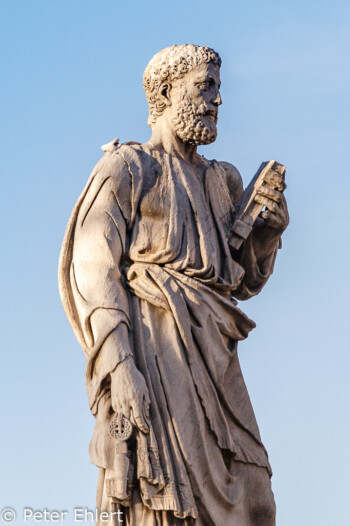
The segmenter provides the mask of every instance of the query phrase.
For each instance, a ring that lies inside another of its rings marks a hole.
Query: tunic
[[[237,299],[246,299],[258,293],[272,272],[277,248],[262,262],[256,259],[251,238],[247,240],[236,261],[230,254],[228,240],[235,214],[235,203],[242,190],[238,173],[232,165],[204,159],[205,171],[203,180],[181,159],[131,143],[119,145],[117,140],[106,147],[105,155],[96,166],[72,213],[61,253],[59,282],[62,299],[69,320],[84,350],[87,359],[86,384],[91,410],[97,420],[90,448],[91,462],[108,471],[113,469],[115,444],[107,430],[113,414],[110,399],[110,374],[130,353],[144,377],[150,394],[150,434],[137,433],[135,477],[143,506],[151,510],[166,511],[179,519],[202,518],[203,524],[221,525],[220,517],[231,517],[237,498],[235,480],[228,468],[228,459],[263,467],[271,473],[266,451],[262,443],[237,356],[237,342],[244,339],[256,325],[237,306]],[[122,341],[117,331],[123,323],[129,328],[129,342]],[[115,346],[106,345],[112,339]]]

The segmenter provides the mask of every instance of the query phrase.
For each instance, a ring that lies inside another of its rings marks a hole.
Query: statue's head
[[[219,91],[221,58],[213,49],[189,44],[168,47],[159,52],[151,59],[144,72],[143,83],[149,105],[149,113],[148,124],[152,129],[158,120],[166,115],[168,124],[172,127],[180,139],[191,144],[208,144],[216,140],[217,128],[218,106],[222,103]]]

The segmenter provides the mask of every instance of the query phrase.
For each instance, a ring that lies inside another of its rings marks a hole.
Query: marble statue
[[[90,461],[99,467],[97,510],[108,514],[108,524],[125,524],[129,526],[271,526],[275,524],[275,505],[270,483],[271,471],[238,361],[237,342],[246,338],[255,325],[237,306],[237,300],[245,300],[259,293],[272,272],[282,233],[288,224],[284,172],[278,163],[270,163],[249,201],[260,209],[237,245],[233,236],[244,199],[242,180],[238,170],[230,163],[207,159],[197,153],[197,146],[212,143],[217,137],[218,109],[222,102],[220,94],[220,57],[213,49],[189,44],[169,47],[156,54],[146,67],[143,83],[149,107],[150,140],[144,144],[114,140],[103,147],[104,155],[94,169],[71,215],[62,248],[59,272],[60,293],[66,314],[86,356],[86,386],[91,409],[96,421],[90,448]]]

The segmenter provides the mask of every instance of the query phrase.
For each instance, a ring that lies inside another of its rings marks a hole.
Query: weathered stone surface
[[[271,274],[282,233],[289,221],[284,195],[284,169],[274,161],[269,164],[262,181],[257,180],[248,200],[238,171],[231,163],[209,160],[197,154],[197,145],[211,143],[216,139],[218,111],[220,104],[220,56],[210,48],[188,45],[169,47],[155,55],[144,72],[144,86],[149,106],[149,124],[152,130],[152,137],[145,145],[133,142],[122,144],[116,139],[103,147],[105,154],[96,166],[71,215],[62,248],[59,271],[60,292],[67,316],[87,358],[86,384],[91,410],[97,420],[90,448],[91,461],[100,468],[97,501],[99,511],[122,511],[124,523],[133,526],[211,525],[268,526],[275,524],[275,506],[270,484],[271,471],[238,362],[237,342],[244,339],[255,325],[237,306],[237,301],[258,294]],[[111,515],[109,524],[118,524],[118,519]],[[238,234],[239,247],[231,240]]]

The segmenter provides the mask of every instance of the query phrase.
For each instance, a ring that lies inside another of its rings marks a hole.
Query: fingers
[[[112,382],[111,387],[111,401],[113,410],[131,421],[132,425],[137,427],[141,431],[144,433],[149,433],[149,416],[150,400],[148,390],[143,376],[135,369],[135,374],[129,378],[121,378],[117,381]]]
[[[261,217],[265,220],[266,224],[272,227],[278,228],[277,227],[279,226],[279,222],[276,217],[275,214],[267,210],[265,210],[265,211],[261,213]]]
[[[124,417],[123,416],[129,420],[130,420],[131,416],[131,407],[127,404],[112,404],[112,407],[116,414],[118,414],[118,417],[120,418]]]
[[[265,183],[273,188],[275,188],[281,192],[285,190],[287,186],[283,178],[279,173],[272,170],[271,170],[265,175],[264,180]]]
[[[280,203],[282,204],[275,204],[278,208],[277,212],[273,211],[269,209],[265,210],[261,213],[261,217],[263,218],[267,225],[279,231],[283,232],[288,225],[289,219],[288,211],[286,207],[285,202]]]
[[[259,194],[257,194],[255,198],[255,201],[260,204],[267,207],[270,211],[274,213],[278,212],[279,208],[279,203],[272,199]]]
[[[280,191],[273,189],[270,187],[262,185],[257,190],[257,195],[260,195],[266,197],[279,203],[282,201],[283,195]]]
[[[136,427],[144,433],[149,433],[149,425],[147,421],[149,417],[149,407],[147,404],[134,401],[132,401],[131,406],[127,404],[112,404],[113,409],[121,420],[124,417],[130,420],[131,424]]]
[[[133,403],[131,411],[131,422],[139,428],[143,433],[148,434],[149,432],[149,425],[146,420],[147,416],[146,416],[148,409],[146,410],[144,406],[146,405],[144,398],[142,401],[140,399],[138,403]]]
[[[119,418],[126,417],[124,418],[130,419],[130,411],[131,409],[130,404],[127,398],[121,398],[114,396],[112,396],[111,400],[111,404],[114,411],[118,414]]]

